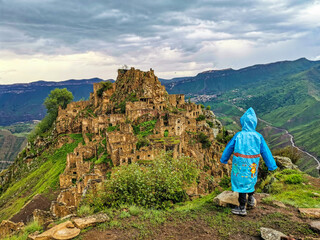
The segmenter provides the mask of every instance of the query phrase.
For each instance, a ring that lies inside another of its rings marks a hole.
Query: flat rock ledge
[[[300,208],[298,209],[302,216],[309,218],[318,219],[320,219],[320,208]]]
[[[260,228],[261,234],[261,238],[265,240],[276,240],[287,239],[287,236],[281,232],[278,231],[270,228],[266,228],[262,227]]]
[[[79,218],[73,219],[73,221],[76,227],[80,228],[78,229],[83,229],[94,225],[98,223],[102,223],[110,220],[110,218],[105,214],[95,214],[97,215],[87,216],[89,217]]]
[[[49,240],[53,239],[58,240],[64,240],[71,239],[79,235],[81,230],[90,226],[92,226],[98,223],[102,223],[110,220],[110,218],[105,214],[101,213],[99,214],[98,214],[82,218],[76,218],[71,221],[70,220],[55,226],[44,232],[40,234],[32,234],[28,236],[28,239],[33,240]]]

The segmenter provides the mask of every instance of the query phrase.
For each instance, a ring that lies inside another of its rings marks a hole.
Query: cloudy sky
[[[164,78],[191,76],[208,69],[239,68],[255,64],[284,60],[291,60],[303,57],[313,60],[320,59],[320,1],[306,0],[154,0],[119,0],[115,1],[101,0],[0,0],[0,84],[46,80],[60,81],[73,78],[77,79],[99,77],[104,79],[116,78],[116,70],[125,64],[143,70],[154,69],[157,76]]]

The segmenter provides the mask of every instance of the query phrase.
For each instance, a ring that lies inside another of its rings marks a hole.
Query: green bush
[[[205,116],[203,115],[199,115],[196,119],[196,121],[200,121],[205,120]]]
[[[138,142],[136,144],[136,149],[138,150],[142,147],[151,145],[150,144],[150,143],[148,139],[144,137],[140,138],[139,138]]]
[[[30,234],[31,233],[33,233],[37,231],[42,231],[43,229],[41,225],[36,221],[33,221],[29,223],[25,226],[24,231]]]
[[[206,108],[206,110],[211,110],[211,106],[209,104]]]
[[[155,127],[157,120],[153,120],[149,121],[143,122],[137,125],[132,125],[135,136],[136,135],[143,137],[145,137],[149,135],[153,134],[153,131]]]
[[[208,136],[201,132],[198,135],[198,143],[199,141],[202,145],[202,148],[209,148],[211,145],[211,141],[210,141]]]
[[[203,110],[205,107],[203,104],[200,104],[200,106]]]
[[[135,163],[119,167],[112,175],[110,180],[105,183],[105,190],[91,198],[84,200],[93,205],[98,204],[97,208],[101,208],[100,202],[105,206],[112,207],[119,206],[124,204],[157,208],[166,208],[170,206],[174,203],[183,201],[187,199],[187,197],[185,189],[197,180],[199,172],[196,163],[192,159],[185,157],[174,159],[168,154],[162,154],[152,161],[152,164],[140,166],[139,164]],[[99,195],[101,200],[97,200]]]
[[[78,216],[82,216],[81,217],[92,215],[94,211],[95,210],[88,205],[84,205],[80,206],[77,210],[77,212]]]
[[[227,176],[225,176],[220,180],[219,185],[220,186],[224,189],[227,189],[231,187],[231,178]]]
[[[207,121],[207,123],[210,127],[211,128],[215,127],[214,126],[213,122],[207,120],[206,123]]]
[[[284,179],[285,183],[290,184],[297,184],[302,183],[303,179],[302,175],[300,174],[291,174],[284,177]]]
[[[272,154],[276,156],[281,156],[290,158],[293,163],[296,163],[302,156],[301,157],[301,152],[296,148],[291,146],[287,146],[287,147],[280,149],[276,149],[272,151]]]

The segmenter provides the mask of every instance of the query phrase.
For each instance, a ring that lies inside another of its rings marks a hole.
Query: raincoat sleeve
[[[221,163],[227,164],[230,157],[234,150],[235,142],[237,134],[229,141],[229,142],[226,147],[224,151],[220,160]]]
[[[266,165],[267,166],[269,171],[273,171],[273,170],[277,169],[277,166],[275,161],[270,150],[265,141],[263,137],[261,135],[261,139],[260,152]]]

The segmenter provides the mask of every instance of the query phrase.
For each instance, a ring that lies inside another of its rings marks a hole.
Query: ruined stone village
[[[89,191],[93,192],[98,190],[106,179],[106,175],[112,172],[113,167],[137,162],[142,164],[150,161],[163,152],[169,152],[175,157],[184,155],[194,158],[202,171],[197,185],[193,186],[186,191],[191,199],[200,195],[208,193],[217,186],[217,182],[211,179],[218,179],[229,174],[228,167],[224,167],[219,161],[223,146],[215,141],[216,136],[222,129],[222,125],[215,117],[213,112],[187,100],[183,94],[168,94],[152,70],[145,72],[132,68],[128,70],[119,69],[116,83],[104,82],[94,84],[89,100],[69,103],[66,109],[59,109],[55,125],[54,134],[60,136],[71,134],[81,134],[84,140],[75,148],[74,152],[67,155],[65,171],[60,176],[60,192],[56,200],[51,203],[50,211],[35,209],[33,213],[33,219],[46,226],[55,219],[71,216],[76,213],[78,206]],[[19,229],[20,225],[3,221],[2,228],[4,233]],[[57,149],[71,139],[61,137],[57,145]],[[92,158],[99,159],[104,159],[101,164],[93,163]],[[137,132],[138,128],[148,133],[140,136]]]
[[[52,216],[61,217],[74,213],[83,196],[89,188],[94,188],[98,183],[103,182],[107,172],[112,170],[112,166],[116,166],[151,160],[163,151],[172,151],[173,158],[183,154],[192,157],[197,160],[201,169],[206,166],[207,171],[200,180],[199,185],[188,191],[190,195],[203,194],[208,191],[208,181],[206,176],[221,177],[227,172],[218,161],[221,155],[219,143],[204,147],[197,141],[196,137],[200,132],[206,135],[208,142],[213,142],[222,127],[221,123],[216,119],[212,111],[203,109],[200,105],[185,101],[184,95],[169,95],[152,70],[145,72],[133,68],[129,70],[119,70],[117,81],[105,88],[103,83],[94,84],[92,93],[89,101],[74,102],[68,105],[66,109],[60,109],[56,123],[57,134],[82,133],[85,144],[80,143],[74,152],[67,156],[67,165],[64,172],[60,177],[60,184],[61,192],[56,201],[51,204]],[[154,125],[151,134],[141,140],[136,134],[133,127],[145,123]],[[107,164],[100,164],[92,166],[91,162],[85,160],[95,158],[100,159],[105,151],[98,151],[102,143],[111,161]]]

